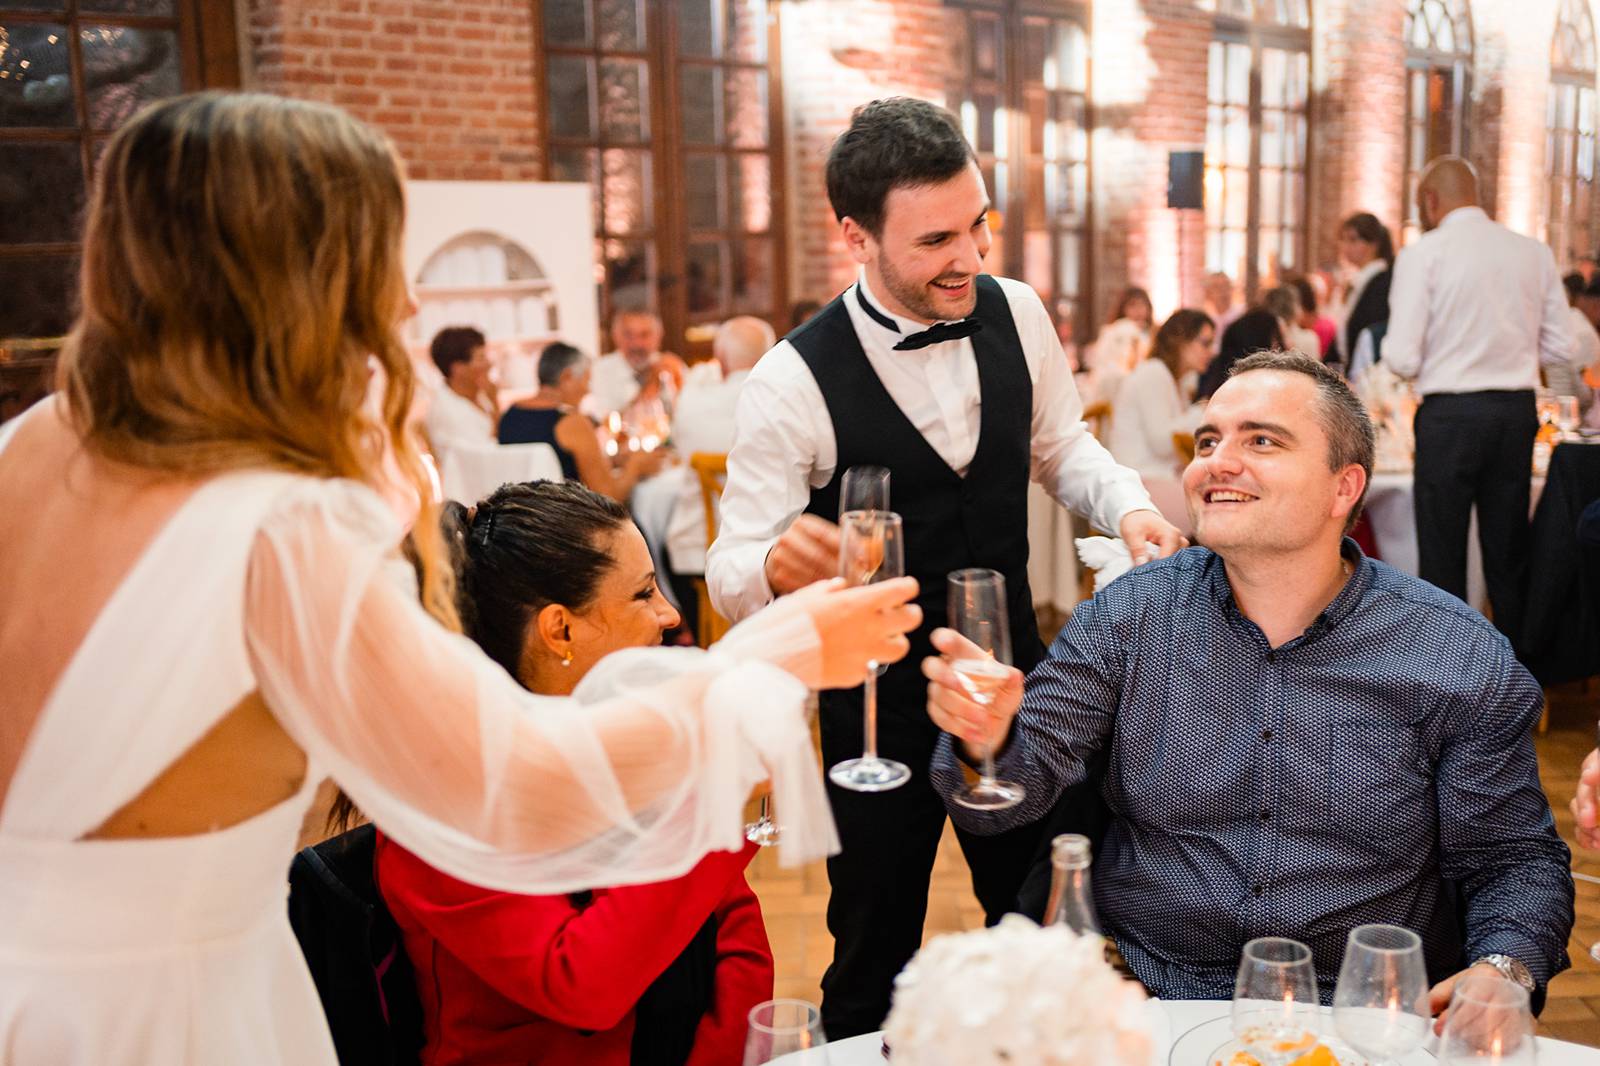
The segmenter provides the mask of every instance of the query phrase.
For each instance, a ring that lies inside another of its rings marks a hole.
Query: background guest
[[[1337,325],[1334,320],[1319,312],[1323,301],[1319,296],[1319,288],[1325,296],[1326,290],[1319,275],[1302,275],[1296,274],[1285,279],[1285,283],[1293,287],[1300,301],[1301,312],[1298,324],[1301,328],[1311,330],[1317,336],[1318,350],[1306,353],[1326,361],[1329,350],[1335,342],[1337,334]]]
[[[1221,335],[1248,307],[1237,298],[1237,291],[1233,281],[1225,272],[1214,272],[1205,277],[1202,288],[1202,309],[1212,318],[1217,334],[1214,345],[1220,345]],[[1213,347],[1214,354],[1219,348]]]
[[[1305,311],[1297,288],[1287,283],[1268,290],[1263,297],[1263,306],[1278,317],[1287,348],[1315,358],[1321,359],[1320,340],[1315,331],[1300,323]]]
[[[758,903],[742,873],[756,848],[710,854],[682,878],[660,883],[548,896],[519,895],[473,886],[442,873],[379,833],[375,876],[413,963],[424,1014],[423,1064],[525,1062],[628,1066],[635,1048],[648,1049],[650,1062],[711,1066],[739,1059],[748,1009],[772,995],[773,963]],[[614,650],[655,645],[679,617],[659,591],[646,543],[618,504],[573,483],[538,482],[505,486],[471,510],[452,502],[442,520],[457,563],[459,611],[467,634],[526,688],[544,695],[569,696],[594,663]]]
[[[1543,364],[1546,385],[1559,396],[1568,395],[1578,398],[1581,416],[1587,421],[1595,399],[1595,392],[1586,381],[1587,372],[1600,364],[1600,334],[1578,305],[1586,284],[1581,273],[1573,272],[1562,278],[1568,302],[1568,320],[1572,338],[1573,355],[1571,364]]]
[[[548,345],[540,356],[538,367],[539,390],[535,395],[512,406],[501,417],[497,436],[501,444],[544,443],[554,448],[565,478],[580,481],[592,490],[623,503],[639,480],[659,472],[667,455],[661,451],[629,451],[618,468],[602,450],[593,424],[578,409],[589,389],[590,373],[588,358],[577,348],[559,341]]]
[[[491,367],[484,334],[473,327],[457,326],[443,329],[432,339],[429,354],[444,379],[444,386],[433,393],[424,422],[430,441],[436,449],[448,447],[455,442],[483,445],[493,442],[498,411],[495,386],[490,376]]]
[[[1394,254],[1392,237],[1386,227],[1371,213],[1356,213],[1347,218],[1340,227],[1338,242],[1341,259],[1354,272],[1348,282],[1337,323],[1336,347],[1328,361],[1346,370],[1350,366],[1356,342],[1362,331],[1389,318],[1389,295]]]
[[[816,300],[807,298],[795,302],[791,309],[790,316],[789,329],[793,330],[802,325],[820,310],[824,304]]]
[[[1279,350],[1286,346],[1279,319],[1270,311],[1258,308],[1246,312],[1223,330],[1219,352],[1207,366],[1200,378],[1196,391],[1196,400],[1207,400],[1226,379],[1234,363],[1256,351]]]
[[[751,369],[776,342],[775,332],[767,322],[751,315],[732,318],[719,327],[713,341],[713,365],[721,369],[720,379],[702,380],[692,372],[676,407],[672,435],[676,451],[686,459],[697,453],[725,454],[733,448],[736,402]],[[676,600],[682,606],[689,632],[695,632],[698,621],[698,598],[692,579],[704,575],[707,540],[705,514],[697,474],[684,466],[682,487],[668,527],[666,543],[670,579]]]
[[[1180,384],[1186,377],[1192,381],[1209,362],[1215,330],[1211,318],[1203,311],[1185,308],[1173,313],[1157,332],[1150,357],[1138,365],[1118,386],[1107,447],[1119,463],[1137,471],[1161,512],[1187,533],[1187,513],[1179,480],[1183,463],[1173,446],[1173,433],[1191,431],[1198,418]]]
[[[1147,292],[1143,288],[1129,287],[1121,292],[1108,313],[1105,324],[1092,346],[1085,351],[1087,369],[1091,376],[1096,397],[1104,399],[1114,395],[1118,382],[1149,353],[1153,324],[1153,308]]]
[[[682,385],[686,365],[676,354],[661,351],[663,329],[660,317],[646,310],[623,310],[613,316],[611,334],[615,349],[595,360],[590,396],[585,404],[585,412],[598,419],[613,411],[623,412],[626,422],[630,407],[642,401],[646,404],[659,403],[668,415]]]

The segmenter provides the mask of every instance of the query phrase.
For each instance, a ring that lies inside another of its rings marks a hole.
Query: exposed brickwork
[[[383,129],[393,139],[413,178],[451,180],[535,180],[541,177],[533,3],[523,0],[248,0],[248,28],[253,56],[253,88],[332,103]]]

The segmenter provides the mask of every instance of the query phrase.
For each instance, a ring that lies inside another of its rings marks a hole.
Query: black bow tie
[[[938,323],[926,330],[906,336],[894,346],[894,350],[901,351],[916,350],[948,340],[958,339],[972,335],[982,329],[982,323],[971,317],[959,321],[948,323]],[[862,309],[873,321],[894,333],[899,333],[899,328],[895,321],[871,305],[866,299],[859,285],[856,290],[857,302]]]
[[[926,330],[907,336],[894,346],[894,350],[899,351],[917,350],[938,343],[967,337],[980,331],[983,327],[980,321],[970,317],[956,322],[938,323]]]

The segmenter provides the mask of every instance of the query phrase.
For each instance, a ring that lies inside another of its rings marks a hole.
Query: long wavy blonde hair
[[[381,484],[387,451],[423,506],[413,534],[423,566],[424,602],[441,622],[457,625],[431,484],[407,418],[414,389],[412,365],[397,331],[410,302],[401,256],[404,198],[400,165],[385,137],[333,107],[264,95],[205,93],[169,99],[141,112],[114,135],[105,149],[87,215],[81,283],[82,312],[62,352],[57,378],[74,424],[88,450],[108,459],[189,476],[261,466]],[[384,385],[377,418],[364,410],[373,361]]]

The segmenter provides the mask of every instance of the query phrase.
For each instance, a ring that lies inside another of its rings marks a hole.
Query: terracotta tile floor
[[[761,899],[777,965],[776,994],[820,1002],[819,980],[831,957],[832,943],[823,921],[828,894],[826,874],[821,862],[798,870],[782,870],[771,850],[758,855],[750,870],[750,881]],[[1600,885],[1577,883],[1577,922],[1571,944],[1572,968],[1552,982],[1549,1001],[1541,1020],[1543,1034],[1600,1047],[1600,965],[1588,957],[1588,946],[1600,938]],[[1566,810],[1581,759],[1594,743],[1593,723],[1600,714],[1600,695],[1576,685],[1550,691],[1551,718],[1549,731],[1536,737],[1542,777],[1563,836],[1572,844],[1570,816]],[[925,937],[982,926],[982,912],[971,893],[966,864],[948,826],[940,848],[933,878]],[[1600,853],[1583,853],[1574,846],[1575,869],[1600,877]]]

